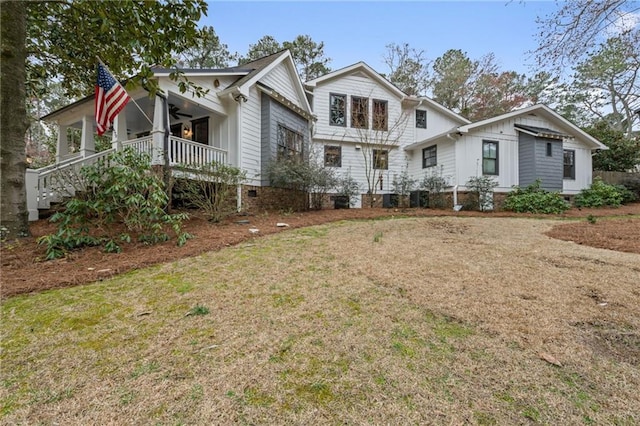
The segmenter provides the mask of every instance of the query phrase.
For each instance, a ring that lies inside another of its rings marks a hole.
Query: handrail
[[[225,150],[196,142],[172,136],[170,139],[169,153],[169,162],[174,165],[179,164],[193,166],[201,166],[214,162],[227,164],[227,151]]]
[[[57,164],[55,168],[39,173],[39,178],[45,177],[54,173],[55,172],[69,168],[79,164],[88,163],[92,160],[96,160],[106,156],[115,151],[114,147],[110,149],[93,154],[89,156],[85,157],[78,158],[73,161],[66,163],[62,164],[62,163]]]

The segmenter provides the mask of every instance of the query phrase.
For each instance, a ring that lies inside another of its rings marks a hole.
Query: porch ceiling
[[[151,130],[153,126],[145,117],[141,111],[142,110],[150,120],[154,120],[154,113],[155,103],[157,98],[150,98],[144,91],[145,94],[134,99],[138,106],[133,102],[129,102],[121,114],[125,114],[127,122],[127,128],[129,133],[133,135]],[[190,115],[191,117],[179,115],[177,119],[170,115],[170,124],[185,122],[213,114],[212,112],[194,102],[180,96],[170,93],[168,98],[169,104],[174,105],[180,114]],[[78,129],[82,129],[82,119],[84,115],[93,116],[94,112],[94,100],[87,98],[85,101],[66,111],[57,118],[58,124]]]

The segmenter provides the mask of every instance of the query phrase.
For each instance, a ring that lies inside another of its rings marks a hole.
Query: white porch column
[[[112,148],[115,148],[117,150],[122,148],[122,142],[123,142],[129,139],[127,128],[127,122],[125,114],[123,110],[121,113],[117,115],[114,119],[113,125],[112,140]]]
[[[160,165],[164,164],[164,139],[165,135],[164,118],[165,100],[159,96],[156,96],[155,100],[153,122],[153,128],[151,134],[153,143],[151,163],[153,165]]]
[[[93,122],[94,124],[94,117],[89,115],[84,115],[82,121],[82,128],[81,141],[80,154],[82,158],[95,154],[95,144]]]
[[[58,136],[56,150],[56,162],[59,162],[63,160],[67,157],[69,153],[69,149],[67,135],[67,126],[63,125],[58,125]]]

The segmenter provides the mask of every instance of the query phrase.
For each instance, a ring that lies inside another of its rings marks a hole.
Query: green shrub
[[[181,231],[181,222],[188,217],[184,214],[167,214],[164,210],[169,203],[162,179],[151,171],[150,160],[147,155],[142,155],[129,148],[114,153],[92,165],[83,167],[80,171],[80,179],[84,184],[84,188],[72,199],[67,202],[64,210],[53,215],[50,221],[58,223],[56,233],[41,237],[38,242],[46,247],[46,258],[51,259],[65,256],[68,251],[85,246],[102,246],[106,252],[121,252],[121,243],[132,241],[132,236],[137,236],[138,241],[151,244],[169,240],[168,232],[169,228],[177,235],[178,245],[183,245],[190,235]]]
[[[626,189],[632,192],[635,196],[635,200],[640,200],[640,174],[636,174],[635,176],[630,176],[624,179],[621,183]]]
[[[628,188],[623,184],[619,184],[621,185],[615,185],[615,186],[622,196],[622,204],[626,204],[634,202],[638,200],[638,195],[637,197],[636,192]]]
[[[447,180],[442,175],[442,166],[439,169],[435,168],[425,173],[424,177],[420,184],[420,189],[429,193],[429,207],[441,208],[445,206],[444,190],[447,185]]]
[[[539,179],[523,189],[516,186],[507,196],[504,203],[504,209],[521,213],[532,213],[555,214],[559,214],[564,212],[570,208],[569,204],[566,202],[558,192],[550,192],[541,188],[541,182]]]
[[[351,176],[350,169],[345,176],[338,179],[337,184],[337,192],[338,196],[343,196],[348,198],[349,202],[349,206],[354,207],[357,200],[357,197],[360,193],[360,186],[358,182]]]
[[[605,206],[610,207],[618,207],[623,203],[624,196],[616,185],[605,184],[600,177],[596,177],[593,182],[590,188],[582,190],[575,198],[575,204],[579,207],[601,207]]]

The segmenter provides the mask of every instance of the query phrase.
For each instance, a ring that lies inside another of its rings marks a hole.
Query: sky
[[[511,70],[532,75],[536,70],[531,52],[536,48],[537,16],[545,17],[558,7],[551,1],[502,0],[498,1],[417,1],[399,2],[377,1],[258,1],[210,1],[208,16],[200,21],[201,25],[213,26],[222,43],[227,44],[231,53],[245,54],[249,47],[265,35],[270,35],[280,42],[294,39],[298,35],[308,34],[316,42],[324,42],[325,56],[331,57],[330,68],[335,70],[363,60],[380,73],[387,73],[388,69],[383,60],[387,45],[408,43],[410,47],[424,51],[427,59],[434,60],[450,49],[462,49],[472,59],[478,59],[484,55],[493,52],[502,70]]]

